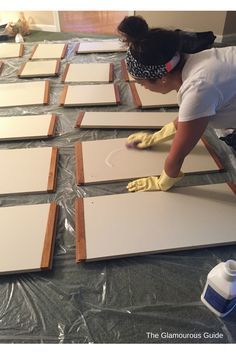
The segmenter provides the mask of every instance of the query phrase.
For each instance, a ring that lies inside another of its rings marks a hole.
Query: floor
[[[115,35],[117,26],[121,22],[123,18],[129,14],[127,11],[60,11],[59,16],[61,28],[61,32],[77,32],[106,34],[110,34]]]

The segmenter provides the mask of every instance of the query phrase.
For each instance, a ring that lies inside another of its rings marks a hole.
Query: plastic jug
[[[209,273],[207,277],[207,281],[205,287],[201,296],[201,301],[212,311],[218,316],[223,317],[227,315],[232,311],[236,304],[236,261],[232,260],[228,260],[228,261],[220,263],[212,269]]]

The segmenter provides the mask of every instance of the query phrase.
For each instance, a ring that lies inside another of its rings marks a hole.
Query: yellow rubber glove
[[[127,142],[126,146],[131,148],[135,148],[144,149],[153,146],[170,139],[175,135],[176,131],[176,130],[175,126],[173,122],[166,124],[161,130],[153,134],[142,132],[136,133],[131,135],[127,138]]]
[[[155,177],[153,176],[145,178],[138,179],[128,183],[127,188],[129,192],[158,190],[165,191],[166,191],[183,178],[184,174],[180,172],[178,177],[174,178],[170,177],[166,174],[164,170],[163,170],[160,176],[161,177]]]

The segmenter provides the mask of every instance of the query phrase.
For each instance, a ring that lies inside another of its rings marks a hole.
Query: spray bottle
[[[233,309],[236,305],[236,261],[232,260],[228,260],[228,261],[220,263],[212,269],[209,273],[207,277],[207,281],[205,287],[201,296],[201,301],[213,312],[219,317],[223,317],[229,314]]]

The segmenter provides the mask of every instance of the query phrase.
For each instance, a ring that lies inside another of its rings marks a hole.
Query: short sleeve
[[[183,84],[178,94],[179,107],[179,121],[188,121],[204,117],[211,116],[215,115],[218,106],[221,100],[221,96],[219,92],[215,87],[215,86],[203,81],[202,79],[197,81]]]

